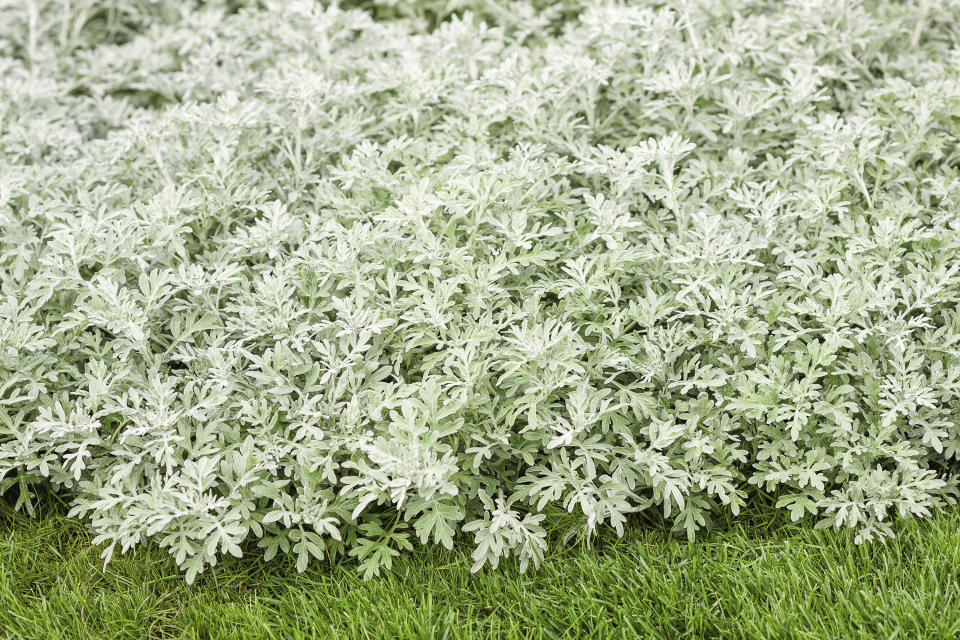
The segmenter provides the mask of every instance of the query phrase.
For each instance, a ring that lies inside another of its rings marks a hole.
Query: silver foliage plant
[[[451,546],[456,535],[475,541],[475,570],[512,556],[523,569],[543,560],[550,524],[565,519],[587,538],[608,527],[621,534],[631,513],[654,508],[691,539],[719,512],[739,513],[751,496],[769,495],[794,518],[829,527],[854,527],[860,540],[891,535],[894,518],[920,516],[954,500],[960,431],[960,3],[833,0],[532,1],[372,1],[339,6],[305,0],[241,2],[3,0],[0,4],[0,488],[19,509],[33,511],[40,490],[60,492],[110,555],[150,540],[170,550],[190,580],[225,554],[293,554],[301,571],[312,560],[354,556],[365,576],[376,575],[415,543]]]

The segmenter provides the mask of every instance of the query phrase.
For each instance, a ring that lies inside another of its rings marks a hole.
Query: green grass
[[[514,565],[470,575],[469,548],[419,550],[400,559],[388,576],[363,582],[351,562],[315,566],[298,575],[289,562],[266,564],[254,558],[223,564],[188,587],[163,551],[148,547],[117,558],[105,572],[83,526],[55,511],[35,520],[13,515],[5,506],[0,511],[0,638],[65,638],[622,638],[953,638],[960,635],[960,511],[954,509],[930,519],[899,524],[897,538],[886,543],[857,546],[848,532],[813,531],[808,523],[794,525],[767,511],[717,529],[692,545],[666,536],[661,527],[638,521],[622,540],[607,540],[592,549],[570,546],[550,557],[538,571],[521,576]]]

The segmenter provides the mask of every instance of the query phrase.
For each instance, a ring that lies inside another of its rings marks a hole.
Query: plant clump
[[[960,1],[821,0],[562,1],[390,0],[337,4],[312,1],[30,0],[0,5],[0,492],[30,512],[41,489],[59,492],[105,544],[104,556],[150,541],[170,550],[190,580],[227,553],[293,554],[301,571],[314,558],[356,557],[365,576],[376,575],[415,543],[451,545],[458,534],[475,542],[475,569],[516,557],[522,569],[543,559],[550,525],[565,519],[579,536],[623,529],[632,513],[654,508],[691,539],[719,513],[736,514],[758,495],[819,526],[854,528],[861,540],[890,535],[895,518],[922,516],[954,500],[960,427]]]

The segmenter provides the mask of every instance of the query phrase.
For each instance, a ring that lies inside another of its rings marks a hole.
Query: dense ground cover
[[[592,549],[556,545],[538,570],[519,575],[515,561],[500,570],[470,574],[471,545],[458,543],[451,552],[435,546],[421,547],[397,559],[392,571],[365,582],[349,562],[330,568],[318,564],[297,575],[292,557],[268,565],[253,557],[229,561],[189,585],[176,576],[175,564],[164,551],[150,545],[118,558],[104,572],[87,530],[75,520],[52,514],[37,521],[0,512],[0,637],[6,640],[106,640],[182,638],[186,640],[374,638],[522,639],[719,638],[794,640],[904,638],[920,640],[950,640],[960,634],[960,512],[953,508],[932,517],[897,525],[897,537],[883,544],[857,545],[851,532],[818,531],[771,509],[756,509],[690,543],[672,538],[656,522],[630,528],[622,540],[611,536]]]
[[[37,490],[57,490],[111,555],[149,540],[169,550],[190,580],[223,556],[291,554],[300,571],[312,560],[353,556],[365,577],[392,567],[419,542],[453,547],[456,534],[472,541],[474,570],[516,558],[522,570],[548,554],[546,529],[564,521],[568,541],[624,529],[628,516],[650,509],[691,539],[716,517],[736,516],[752,496],[769,499],[805,525],[851,529],[857,541],[891,534],[890,519],[923,516],[955,500],[953,468],[960,445],[960,180],[960,3],[863,1],[517,2],[203,2],[26,1],[0,4],[0,487],[19,510],[33,511]]]

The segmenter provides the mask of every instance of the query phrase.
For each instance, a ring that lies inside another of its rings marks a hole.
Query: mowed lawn
[[[484,638],[953,638],[960,635],[960,510],[953,509],[929,519],[898,523],[896,540],[857,546],[851,532],[814,531],[808,522],[794,525],[773,509],[718,526],[693,544],[672,538],[653,520],[634,520],[623,539],[609,538],[590,549],[576,544],[558,545],[540,569],[521,576],[511,562],[497,570],[470,574],[470,548],[418,550],[400,557],[387,575],[363,582],[353,562],[314,565],[298,576],[291,560],[265,564],[256,556],[223,564],[188,586],[164,551],[150,546],[116,558],[105,571],[83,526],[52,508],[38,520],[14,514],[4,504],[0,517],[0,635],[5,638]]]

